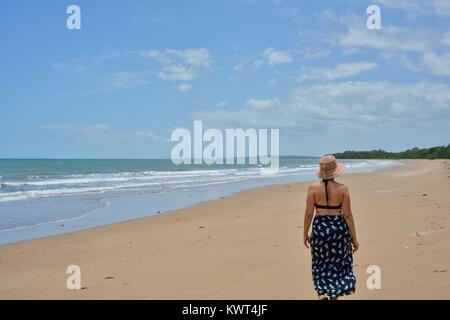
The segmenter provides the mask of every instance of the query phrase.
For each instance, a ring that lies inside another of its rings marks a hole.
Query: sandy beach
[[[310,253],[302,244],[302,229],[307,183],[263,187],[245,191],[220,199],[199,204],[186,209],[165,213],[155,216],[62,235],[0,246],[0,299],[316,299],[311,277]],[[437,160],[406,161],[408,165],[370,173],[344,174],[339,180],[349,186],[360,247],[354,258],[354,270],[358,281],[356,294],[343,299],[450,299],[450,162]],[[82,290],[67,290],[66,285],[66,268],[70,265],[80,265]],[[366,287],[367,269],[372,264],[381,268],[381,290],[370,290]]]

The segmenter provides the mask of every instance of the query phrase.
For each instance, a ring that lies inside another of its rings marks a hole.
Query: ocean
[[[282,158],[280,160],[280,169],[276,175],[267,176],[261,175],[261,168],[257,165],[175,165],[169,160],[162,159],[144,160],[90,160],[0,159],[0,243],[8,243],[79,230],[152,215],[189,206],[199,202],[219,198],[245,189],[272,184],[289,183],[314,180],[318,159]],[[366,172],[403,164],[399,161],[369,160],[343,160],[347,172]]]

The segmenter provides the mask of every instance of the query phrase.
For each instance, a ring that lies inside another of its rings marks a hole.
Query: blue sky
[[[149,1],[28,1],[2,1],[0,17],[0,157],[101,158],[168,158],[174,143],[170,141],[170,133],[177,127],[192,128],[194,120],[202,120],[205,127],[224,128],[280,128],[280,154],[317,155],[351,149],[383,149],[397,151],[416,146],[425,147],[450,143],[450,2],[445,0],[371,0],[303,1],[281,0]],[[366,8],[371,4],[380,5],[382,29],[368,31]],[[66,9],[71,3],[81,7],[81,30],[68,30]]]

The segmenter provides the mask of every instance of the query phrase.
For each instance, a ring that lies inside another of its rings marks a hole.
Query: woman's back
[[[341,208],[344,198],[346,188],[344,184],[335,181],[331,179],[325,182],[324,180],[313,183],[311,186],[314,195],[314,199],[316,207],[316,214],[323,215],[334,215],[342,212]],[[334,207],[332,208],[324,208],[326,207]]]

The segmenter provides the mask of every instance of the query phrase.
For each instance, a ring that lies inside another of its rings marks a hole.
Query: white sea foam
[[[260,168],[256,167],[245,168],[232,168],[205,170],[168,171],[153,171],[106,173],[97,173],[70,175],[63,175],[59,177],[47,178],[42,175],[30,175],[28,180],[1,181],[0,202],[14,201],[65,195],[74,195],[90,193],[101,193],[126,190],[144,190],[150,192],[155,192],[205,186],[263,178],[260,174]],[[316,173],[318,164],[302,164],[294,166],[282,166],[275,177],[300,176]],[[344,162],[349,171],[360,168],[367,169],[397,165],[397,161],[385,160],[362,160],[356,161]]]

